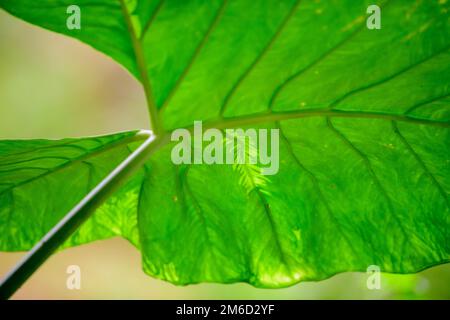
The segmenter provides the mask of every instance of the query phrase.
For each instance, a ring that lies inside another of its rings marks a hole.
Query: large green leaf
[[[150,275],[179,284],[207,281],[224,282],[247,281],[256,286],[281,287],[303,280],[320,280],[342,271],[364,270],[373,263],[386,272],[413,272],[450,260],[450,216],[449,203],[450,181],[450,51],[449,1],[357,1],[353,0],[319,1],[308,0],[160,1],[78,0],[82,16],[82,30],[67,30],[65,10],[73,1],[0,0],[0,6],[11,13],[34,24],[80,39],[118,61],[143,83],[149,102],[150,113],[156,107],[160,114],[154,123],[161,121],[166,130],[192,125],[194,120],[204,120],[207,127],[239,127],[280,128],[280,173],[262,178],[253,168],[222,165],[174,166],[170,158],[171,144],[162,147],[133,179],[98,210],[66,244],[73,245],[117,235],[127,238],[142,251],[144,270]],[[98,181],[134,148],[135,132],[99,138],[57,141],[5,141],[0,144],[0,250],[27,250]],[[382,30],[368,30],[365,23],[366,8],[375,2],[382,7]]]

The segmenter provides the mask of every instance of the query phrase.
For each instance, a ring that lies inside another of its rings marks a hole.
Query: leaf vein
[[[164,0],[160,0],[154,11],[151,16],[148,20],[141,34],[140,39],[142,41],[149,30],[151,26],[156,19],[156,18],[160,11],[165,1]]]
[[[160,108],[159,112],[161,112],[165,109],[179,87],[187,75],[194,64],[196,60],[209,38],[215,28],[220,20],[225,10],[227,3],[228,5],[228,0],[223,0],[221,5],[208,28],[203,38],[195,50],[188,63],[186,67],[167,96],[164,100]]]
[[[449,45],[442,50],[435,52],[429,56],[415,62],[401,69],[386,77],[374,82],[350,91],[343,95],[339,98],[332,102],[327,108],[332,109],[341,102],[347,98],[356,94],[360,93],[378,86],[399,76],[431,60],[437,56],[449,50]]]
[[[239,78],[238,80],[227,94],[221,107],[221,108],[219,113],[221,117],[225,111],[227,106],[228,106],[229,102],[233,96],[237,91],[242,83],[256,66],[264,57],[271,48],[278,38],[283,31],[285,27],[296,11],[301,1],[302,0],[297,0],[281,23],[277,30],[260,53],[256,58],[244,72]]]
[[[396,122],[392,120],[392,123],[393,129],[395,133],[400,139],[407,149],[413,156],[420,166],[430,178],[437,189],[444,199],[447,205],[447,207],[450,207],[449,200],[444,189],[443,188],[421,158],[411,145],[406,138],[401,132]]]
[[[367,155],[360,150],[341,132],[332,124],[331,119],[327,116],[326,120],[328,128],[356,154],[362,159],[365,166],[378,188],[381,192],[383,196],[387,201],[388,206],[390,211],[390,215],[395,219],[402,232],[404,236],[405,241],[409,238],[400,219],[396,216],[392,200],[387,193],[381,182],[377,176],[374,171],[371,163]]]
[[[280,135],[285,142],[289,153],[292,157],[299,168],[305,172],[306,172],[318,194],[319,198],[324,205],[329,217],[335,224],[337,226],[338,232],[340,232],[347,244],[351,251],[357,256],[357,254],[352,245],[352,243],[346,234],[340,227],[340,225],[336,218],[334,213],[324,195],[320,187],[319,181],[314,173],[308,169],[306,167],[300,160],[297,156],[294,151],[291,143],[286,136],[279,122],[277,122],[277,126],[279,129]]]

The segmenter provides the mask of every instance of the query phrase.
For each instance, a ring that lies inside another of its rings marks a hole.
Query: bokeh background
[[[60,138],[102,134],[138,128],[148,128],[147,113],[144,96],[139,84],[123,69],[106,56],[79,42],[28,24],[0,11],[0,139],[23,138]],[[217,284],[202,284],[179,287],[147,276],[141,271],[139,251],[123,239],[115,238],[61,251],[51,257],[12,298],[17,299],[329,299],[450,299],[450,264],[442,265],[411,275],[382,275],[380,290],[368,290],[366,284],[368,275],[364,273],[343,273],[321,282],[307,282],[283,289],[258,289],[246,284],[221,285]],[[81,269],[81,290],[69,290],[66,286],[68,265],[78,265]],[[0,253],[0,277],[23,256],[23,253]]]

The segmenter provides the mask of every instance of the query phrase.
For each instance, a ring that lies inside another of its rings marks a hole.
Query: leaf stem
[[[146,98],[147,108],[149,112],[151,129],[157,135],[160,133],[162,128],[158,112],[153,95],[150,82],[147,71],[147,66],[144,54],[141,43],[136,34],[136,32],[132,22],[131,16],[125,4],[124,0],[119,0],[124,18],[130,35],[131,41],[133,48],[140,77],[141,82],[143,86]]]
[[[150,131],[142,130],[137,133],[137,135],[146,137],[146,140],[90,192],[49,231],[0,282],[0,299],[7,299],[19,289],[23,284],[46,260],[60,245],[64,243],[81,224],[90,217],[95,210],[134,173],[138,170],[159,147],[167,142],[167,136],[158,137]]]

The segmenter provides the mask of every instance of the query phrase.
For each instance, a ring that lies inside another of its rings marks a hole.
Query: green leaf
[[[140,80],[147,95],[150,113],[156,126],[161,122],[165,130],[192,126],[194,120],[204,120],[204,127],[251,127],[280,129],[280,171],[275,175],[262,178],[254,168],[223,165],[174,166],[170,158],[171,144],[162,147],[133,179],[98,210],[66,244],[73,245],[117,235],[127,238],[142,251],[144,271],[151,275],[178,284],[245,281],[260,287],[282,287],[305,280],[321,280],[343,271],[365,271],[369,265],[377,265],[385,272],[410,273],[450,260],[450,216],[449,203],[450,181],[450,51],[450,4],[446,1],[312,1],[276,0],[194,1],[77,1],[82,13],[81,30],[67,30],[65,11],[72,1],[1,0],[0,6],[9,12],[36,25],[77,38],[112,57]],[[0,188],[1,250],[25,250],[34,243],[98,181],[135,147],[128,141],[135,133],[108,136],[92,147],[93,139],[70,140],[69,145],[82,145],[85,151],[65,150],[58,146],[66,142],[5,141],[0,144]],[[379,31],[366,29],[366,8],[375,2],[382,7],[382,27]],[[75,159],[98,148],[87,164]],[[40,154],[40,146],[48,146],[49,154]],[[62,170],[55,170],[63,161],[70,163]],[[107,147],[112,139],[118,143],[116,148]],[[22,187],[21,182],[32,177],[32,181]]]
[[[106,136],[77,139],[51,140],[12,140],[0,141],[0,234],[1,232],[0,251],[17,251],[29,249],[73,207],[129,154],[133,145],[143,138],[135,132],[128,132]],[[125,217],[131,213],[119,206],[110,205],[117,202],[116,197],[112,197],[103,207],[109,207],[107,211],[100,209],[104,214],[98,214],[87,223],[72,238],[74,244],[110,237],[116,234],[117,229],[127,227],[121,224],[121,216]],[[122,201],[124,205],[127,201],[125,197]]]

